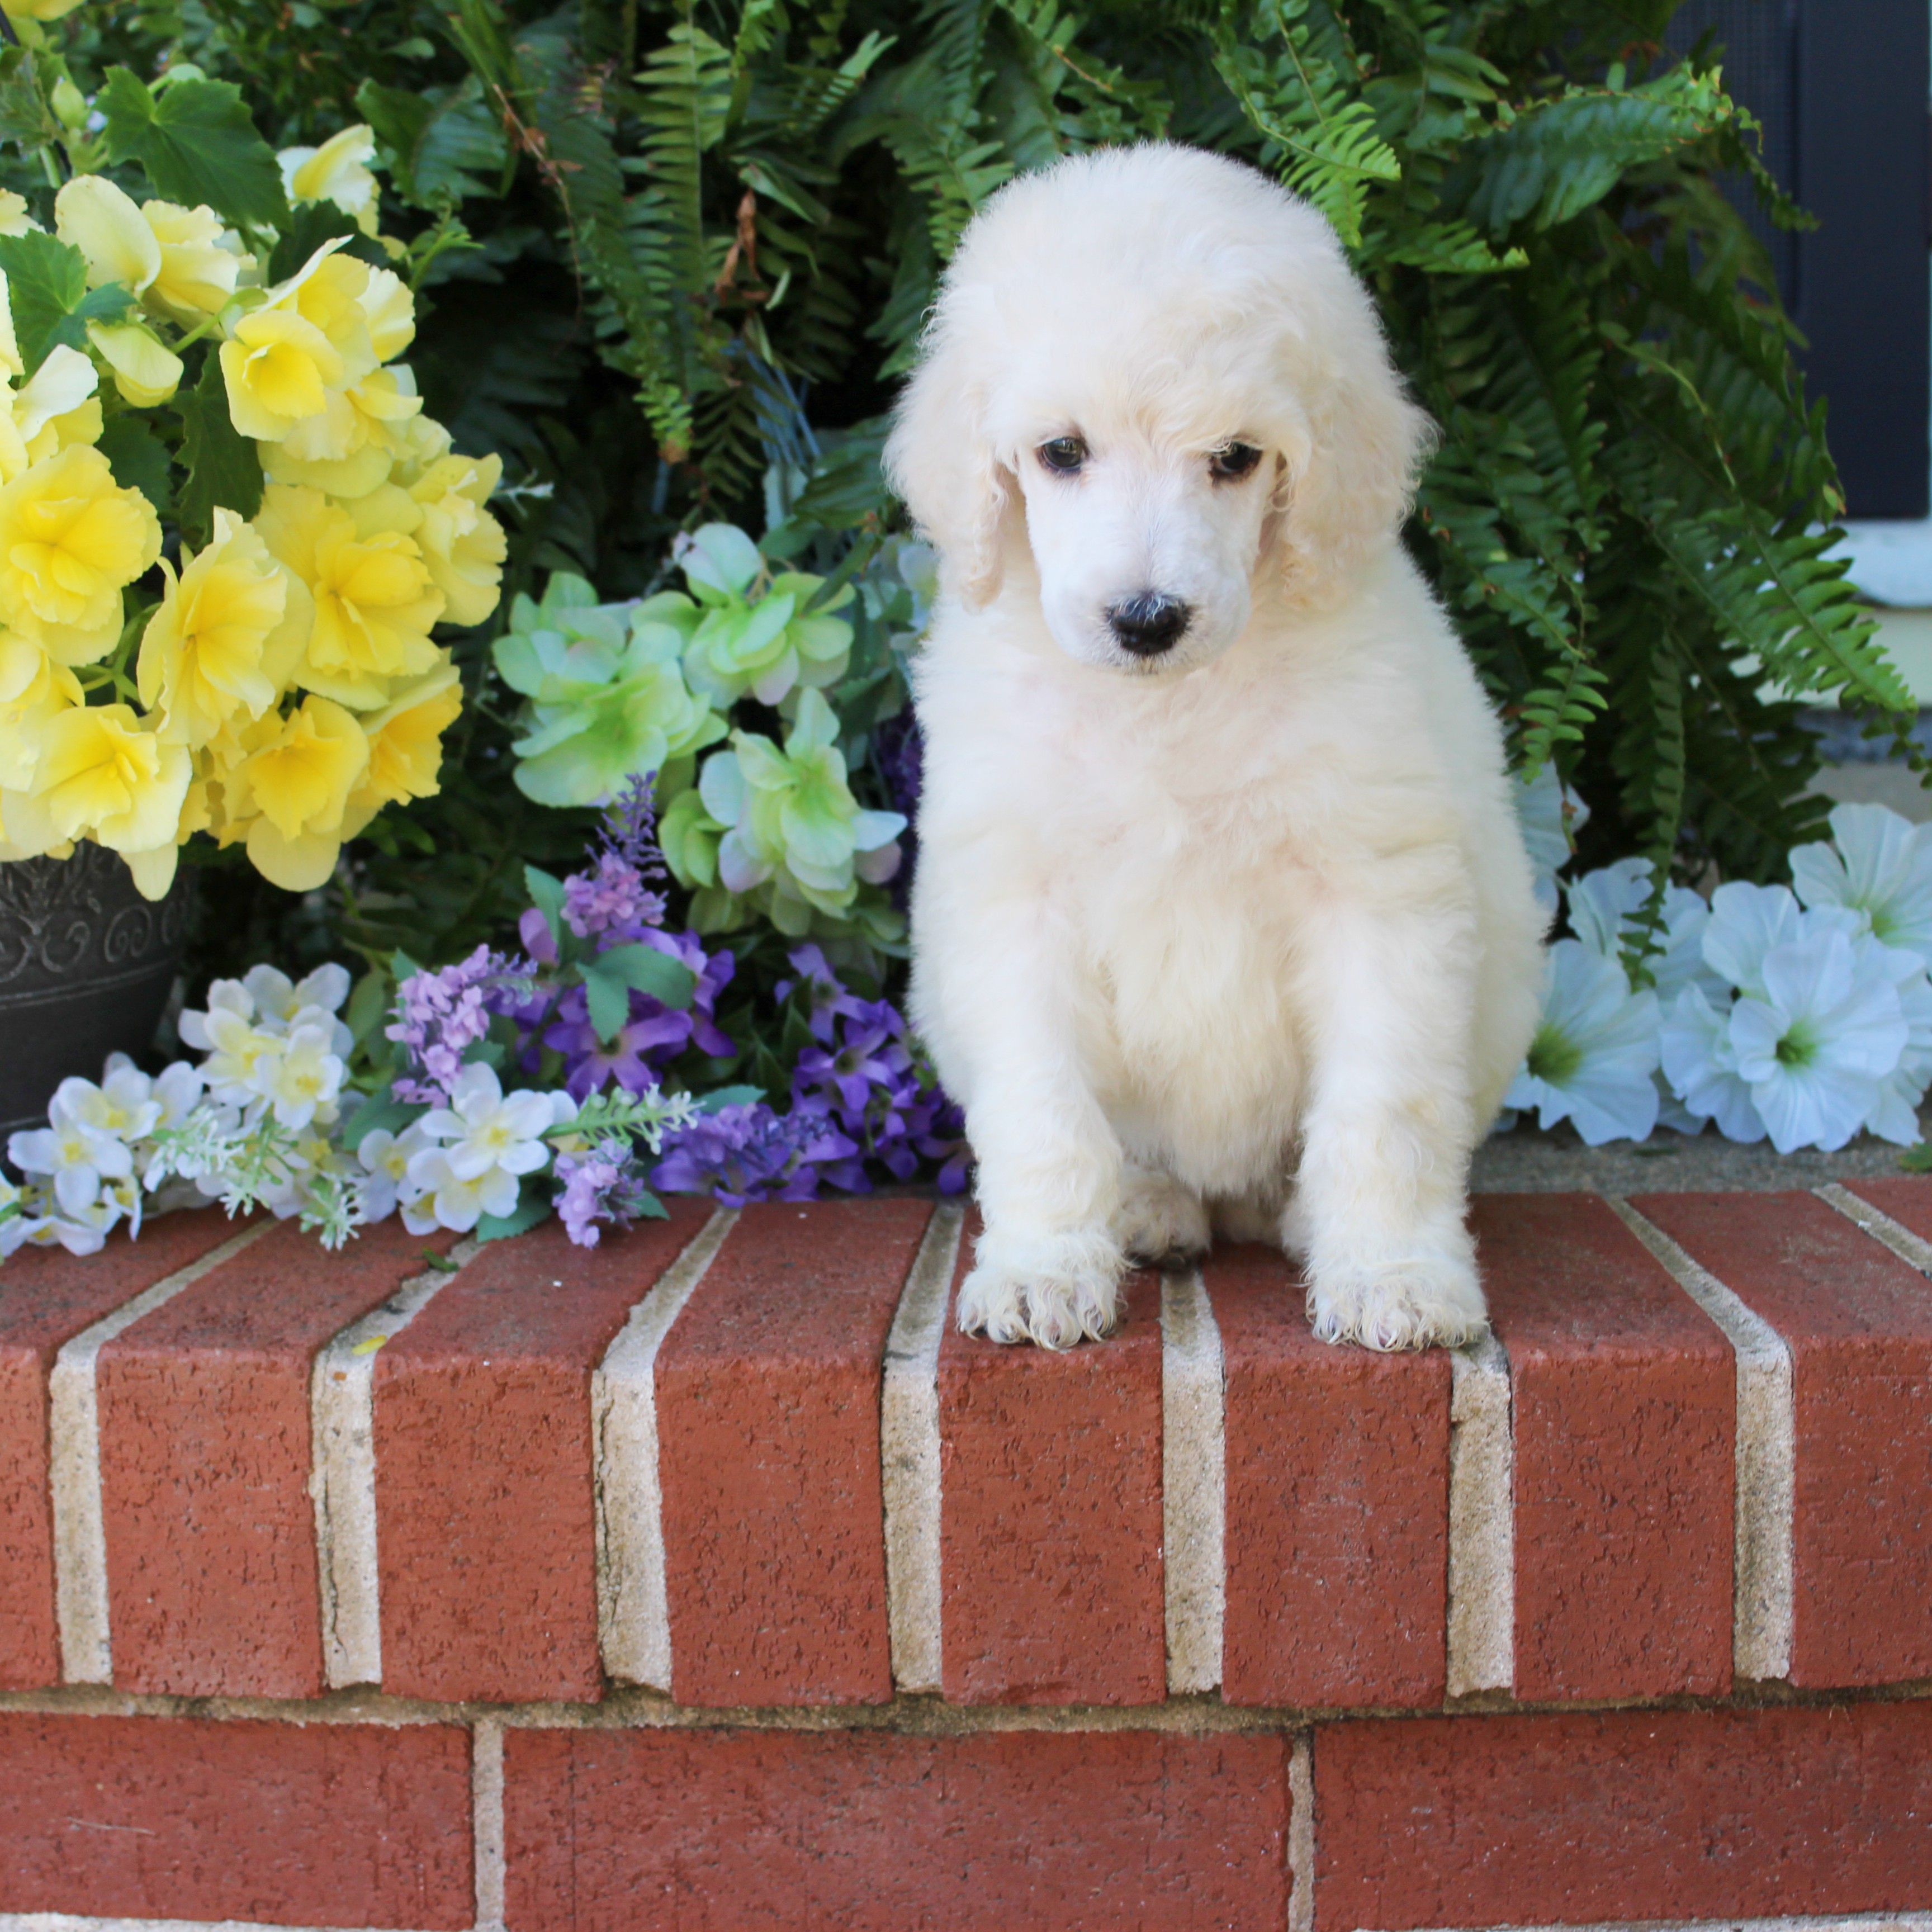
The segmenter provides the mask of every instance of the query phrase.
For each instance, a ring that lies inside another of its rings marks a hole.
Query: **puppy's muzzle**
[[[1184,601],[1149,590],[1120,602],[1108,608],[1106,615],[1114,634],[1123,648],[1139,657],[1152,658],[1168,652],[1184,634],[1192,617],[1191,607]]]

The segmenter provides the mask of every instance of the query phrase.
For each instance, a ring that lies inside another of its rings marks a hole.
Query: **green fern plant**
[[[1664,44],[1676,0],[820,0],[398,1],[376,82],[329,106],[315,91],[338,68],[304,52],[306,82],[284,78],[265,0],[149,0],[118,32],[274,92],[291,130],[366,118],[377,128],[399,196],[464,237],[424,279],[424,380],[524,463],[512,586],[560,566],[591,574],[612,596],[646,587],[674,530],[710,517],[778,518],[821,568],[896,517],[877,474],[880,425],[946,260],[974,212],[1011,175],[1094,144],[1164,136],[1238,152],[1322,208],[1376,296],[1402,367],[1442,430],[1408,539],[1456,618],[1527,770],[1552,760],[1592,805],[1589,858],[1642,851],[1679,876],[1776,874],[1791,844],[1816,834],[1816,744],[1785,692],[1822,693],[1900,730],[1916,714],[1831,546],[1842,504],[1820,406],[1805,396],[1765,254],[1720,184],[1744,183],[1774,224],[1804,221],[1763,169],[1756,127],[1724,89],[1718,50],[1680,59]]]

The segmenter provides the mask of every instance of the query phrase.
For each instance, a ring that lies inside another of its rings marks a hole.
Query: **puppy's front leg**
[[[1308,937],[1303,990],[1312,1030],[1312,1091],[1294,1194],[1283,1219],[1284,1244],[1306,1259],[1310,1316],[1318,1336],[1389,1349],[1462,1344],[1482,1333],[1486,1311],[1464,1216],[1467,1163],[1480,1125],[1472,1119],[1471,1051],[1478,953],[1473,916],[1460,893],[1426,871],[1408,891],[1385,893],[1378,907],[1331,902]]]
[[[919,958],[915,1003],[947,1083],[962,1094],[977,1168],[975,1190],[986,1222],[958,1303],[959,1326],[1005,1343],[1028,1339],[1056,1350],[1108,1334],[1116,1323],[1123,1256],[1108,1225],[1119,1204],[1123,1161],[1118,1142],[1095,1096],[1078,1050],[1075,995],[1064,960],[1035,919],[982,917],[976,922],[948,922],[953,943]]]

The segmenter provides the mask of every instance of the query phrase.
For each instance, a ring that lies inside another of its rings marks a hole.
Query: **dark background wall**
[[[1820,221],[1816,231],[1792,237],[1757,224],[1771,247],[1781,293],[1810,345],[1802,358],[1810,394],[1828,400],[1829,438],[1846,486],[1849,515],[1862,518],[1917,518],[1928,515],[1932,452],[1928,452],[1928,413],[1932,413],[1932,281],[1928,281],[1928,70],[1932,68],[1932,9],[1925,0],[1689,0],[1672,25],[1671,44],[1688,50],[1708,30],[1721,45],[1726,84],[1765,124],[1765,157],[1775,174]]]

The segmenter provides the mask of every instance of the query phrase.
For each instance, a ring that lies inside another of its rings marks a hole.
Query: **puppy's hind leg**
[[[1207,1256],[1211,1241],[1208,1215],[1201,1200],[1172,1177],[1157,1171],[1130,1163],[1123,1175],[1120,1203],[1112,1220],[1112,1232],[1130,1264],[1173,1268],[1189,1267]]]

